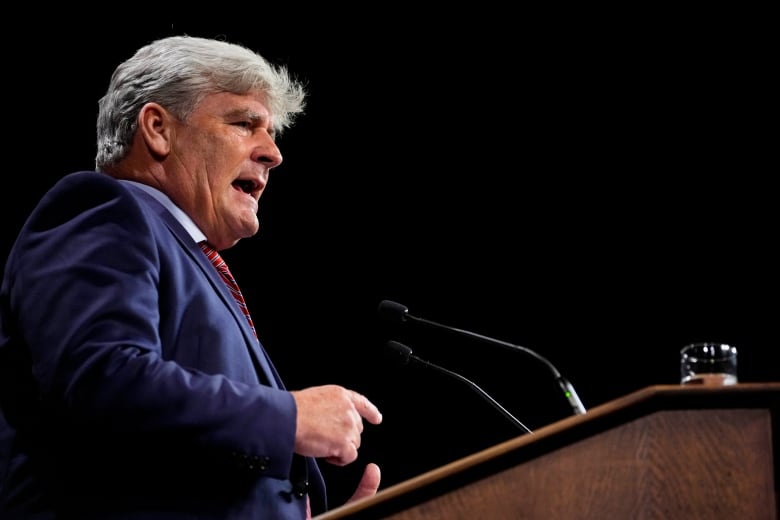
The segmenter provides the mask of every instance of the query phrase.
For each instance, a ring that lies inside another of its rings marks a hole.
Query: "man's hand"
[[[372,424],[381,424],[382,416],[377,407],[364,396],[356,392],[337,385],[323,385],[292,392],[297,408],[297,424],[295,442],[295,451],[301,455],[322,458],[332,464],[343,466],[357,459],[363,428],[363,419]]]

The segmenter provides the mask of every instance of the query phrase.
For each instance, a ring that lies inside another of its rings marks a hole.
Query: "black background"
[[[224,253],[245,294],[263,342],[290,389],[335,382],[363,392],[384,411],[382,426],[366,426],[359,461],[342,469],[323,463],[334,507],[348,497],[366,461],[381,464],[384,488],[522,433],[464,384],[422,366],[399,364],[384,347],[386,339],[401,339],[420,357],[471,378],[532,430],[572,414],[545,366],[524,354],[417,327],[394,327],[378,320],[376,309],[382,299],[398,300],[417,316],[531,348],[553,362],[590,408],[649,385],[678,382],[678,350],[687,343],[709,339],[738,346],[740,381],[777,381],[777,216],[776,59],[761,12],[704,11],[497,11],[487,7],[422,13],[395,6],[278,14],[259,9],[232,12],[233,20],[193,23],[160,16],[115,26],[113,22],[56,22],[32,28],[19,40],[6,32],[5,112],[7,153],[3,211],[3,259],[20,226],[44,191],[66,172],[93,168],[96,105],[115,66],[151,39],[174,34],[220,37],[251,47],[306,81],[310,93],[306,114],[278,141],[286,160],[273,174],[260,206],[261,232]]]

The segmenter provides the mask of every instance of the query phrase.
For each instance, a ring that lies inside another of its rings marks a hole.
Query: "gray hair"
[[[185,120],[203,97],[213,93],[226,92],[241,94],[259,91],[266,94],[268,106],[273,118],[274,129],[277,135],[292,124],[295,116],[303,111],[305,103],[305,91],[303,85],[293,78],[283,65],[274,65],[256,53],[240,45],[218,40],[186,36],[172,36],[157,40],[141,48],[129,59],[119,65],[113,73],[107,92],[100,100],[97,122],[97,150],[95,163],[98,170],[114,165],[127,155],[137,127],[137,118],[142,107],[149,102],[158,103],[180,120]]]

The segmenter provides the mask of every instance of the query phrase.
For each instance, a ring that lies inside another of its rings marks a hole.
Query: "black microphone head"
[[[396,341],[391,340],[385,345],[395,353],[399,355],[402,363],[407,364],[412,354],[412,349],[406,345],[403,344]]]
[[[379,304],[378,311],[379,316],[383,319],[393,323],[400,323],[406,321],[408,310],[406,307],[399,303],[387,300],[384,300]]]

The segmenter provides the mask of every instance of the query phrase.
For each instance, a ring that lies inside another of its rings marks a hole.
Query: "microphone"
[[[550,361],[534,351],[525,347],[513,344],[472,332],[413,316],[408,312],[408,308],[401,304],[393,301],[384,300],[379,304],[378,313],[383,319],[395,323],[403,323],[410,321],[455,333],[490,344],[523,352],[543,363],[551,372],[573,410],[576,415],[587,413],[585,408],[573,386],[558,370]]]
[[[406,345],[392,340],[387,342],[387,346],[400,355],[403,363],[407,363],[411,360],[455,378],[465,383],[513,423],[514,425],[528,433],[533,433],[533,432],[475,383],[461,375],[457,373],[422,359],[412,354],[412,349]]]

